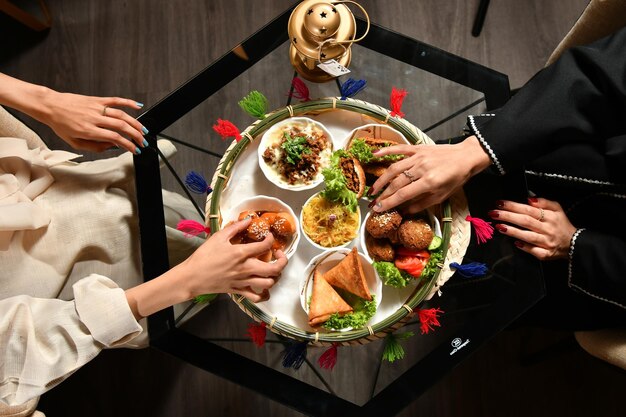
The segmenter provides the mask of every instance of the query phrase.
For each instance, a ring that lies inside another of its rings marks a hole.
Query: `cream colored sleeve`
[[[127,303],[124,291],[111,280],[103,276],[93,274],[73,284],[74,300],[42,299],[25,296],[14,296],[0,301],[0,401],[10,405],[22,404],[40,395],[55,386],[96,356],[104,348],[113,347],[127,342],[141,333],[142,328],[135,319]]]

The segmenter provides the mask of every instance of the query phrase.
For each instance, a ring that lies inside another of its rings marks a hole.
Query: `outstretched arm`
[[[0,73],[0,104],[20,111],[47,125],[62,139],[75,149],[99,152],[117,146],[136,154],[140,153],[140,148],[148,145],[143,136],[148,131],[138,121],[120,108],[140,109],[143,105],[133,100],[116,97],[97,97],[58,92],[49,88],[25,82],[4,74]]]

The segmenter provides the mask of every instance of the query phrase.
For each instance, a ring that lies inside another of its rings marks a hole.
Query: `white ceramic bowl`
[[[367,231],[366,230],[366,223],[372,212],[370,210],[366,215],[360,229],[359,241],[360,249],[370,264],[375,261],[371,258],[367,249],[366,242]],[[442,238],[442,233],[439,221],[429,210],[428,213],[430,220],[430,224],[433,229],[434,234],[439,237]]]
[[[222,224],[225,225],[232,221],[237,221],[240,213],[246,211],[286,212],[292,217],[295,227],[295,231],[290,241],[286,242],[286,246],[284,252],[287,258],[295,253],[299,243],[301,234],[298,219],[294,212],[289,205],[274,197],[260,195],[239,201],[239,203],[225,211]]]
[[[342,147],[347,149],[351,141],[356,138],[363,137],[368,137],[386,140],[400,144],[411,144],[402,133],[395,129],[387,125],[381,124],[366,124],[352,130],[342,142]]]
[[[259,165],[263,173],[268,180],[280,188],[289,190],[298,191],[311,189],[323,182],[322,169],[330,165],[330,159],[333,149],[333,139],[332,135],[324,125],[312,119],[304,117],[293,117],[275,124],[264,133],[259,144],[258,151],[258,157]],[[320,164],[316,177],[311,181],[305,184],[289,184],[279,173],[275,168],[267,164],[263,158],[263,154],[269,146],[280,141],[284,132],[290,129],[293,125],[322,132],[325,136],[328,142],[328,148],[322,152]]]
[[[318,249],[326,251],[326,250],[346,247],[352,243],[358,236],[359,232],[358,228],[355,231],[355,235],[354,239],[344,243],[344,244],[332,247],[325,247],[313,241],[307,234],[304,229],[303,215],[304,209],[312,199],[321,193],[316,193],[307,199],[302,208],[299,219],[302,233],[307,241],[313,246]],[[361,221],[361,216],[360,209],[357,205],[357,209],[356,213],[358,217],[357,222],[357,227],[361,226],[360,225]]]
[[[308,303],[311,297],[314,272],[316,269],[322,274],[326,272],[336,265],[350,253],[351,249],[344,248],[340,248],[326,251],[312,258],[304,271],[304,277],[300,289],[300,294],[301,306],[308,316],[309,307]],[[375,298],[377,309],[381,302],[383,293],[383,284],[372,265],[367,260],[363,254],[359,252],[360,257],[367,283],[371,293]],[[345,331],[350,330],[350,328],[346,329],[334,329]]]

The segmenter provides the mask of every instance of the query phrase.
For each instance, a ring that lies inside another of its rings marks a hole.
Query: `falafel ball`
[[[414,250],[423,250],[427,249],[433,239],[434,233],[430,225],[424,219],[410,219],[402,222],[398,230],[398,237],[400,244],[409,249]]]
[[[375,238],[385,238],[391,233],[397,230],[402,221],[402,216],[397,210],[394,209],[379,213],[372,212],[366,222],[366,231]]]
[[[393,262],[395,257],[395,252],[389,240],[385,239],[377,239],[368,234],[367,234],[365,239],[366,247],[370,257],[376,261],[382,261]]]

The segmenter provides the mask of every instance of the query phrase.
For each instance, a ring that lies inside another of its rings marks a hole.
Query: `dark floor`
[[[291,4],[292,0],[256,1],[191,1],[139,0],[135,1],[57,0],[48,2],[55,22],[49,33],[37,34],[27,31],[4,16],[0,16],[0,31],[5,40],[0,51],[0,72],[57,89],[92,95],[129,97],[151,105],[260,27]],[[620,400],[626,386],[626,374],[588,355],[576,345],[570,333],[526,328],[504,331],[441,380],[400,414],[404,416],[428,415],[443,416],[617,416],[625,414]],[[300,414],[247,390],[152,349],[138,351],[122,350],[107,351],[41,398],[40,409],[50,416],[294,416]],[[524,1],[502,0],[491,2],[482,34],[476,38],[469,34],[478,0],[419,0],[362,0],[362,4],[377,23],[508,74],[513,88],[521,86],[538,70],[584,8],[585,0]],[[53,146],[65,147],[46,127],[26,119]]]

